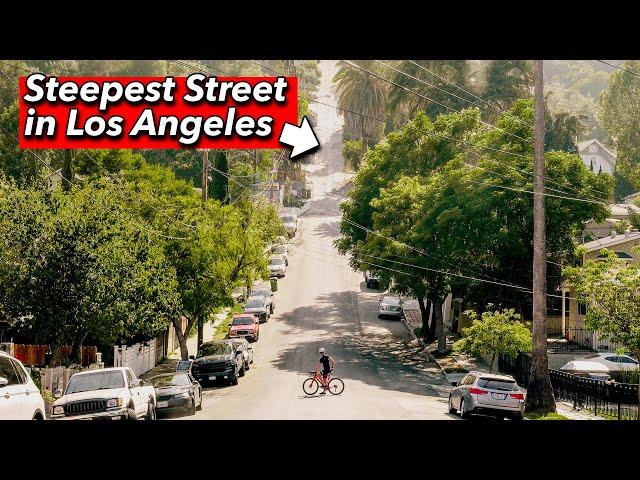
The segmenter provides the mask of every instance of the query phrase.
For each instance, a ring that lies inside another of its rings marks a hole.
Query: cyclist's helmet
[[[319,351],[319,353],[323,354],[325,353],[325,349],[324,348],[320,348]]]

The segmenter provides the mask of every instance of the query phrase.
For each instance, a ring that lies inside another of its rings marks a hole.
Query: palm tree
[[[340,68],[333,78],[333,82],[337,84],[339,96],[338,106],[343,110],[345,121],[345,134],[352,136],[361,136],[371,147],[381,138],[384,131],[385,110],[388,88],[388,84],[368,73],[343,62],[339,62]],[[354,61],[365,70],[376,72],[380,69],[374,61]]]

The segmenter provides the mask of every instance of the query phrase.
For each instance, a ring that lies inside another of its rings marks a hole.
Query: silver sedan
[[[400,297],[392,296],[384,296],[379,299],[378,316],[379,318],[390,317],[400,319],[404,316],[403,309],[403,302]]]

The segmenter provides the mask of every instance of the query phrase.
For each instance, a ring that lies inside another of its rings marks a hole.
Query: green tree
[[[531,331],[520,321],[520,317],[513,309],[500,311],[485,311],[479,319],[476,312],[470,310],[465,313],[472,319],[472,326],[463,329],[463,338],[454,343],[453,350],[470,354],[477,357],[485,354],[491,355],[490,374],[492,371],[496,355],[504,355],[515,357],[521,352],[530,352],[532,348],[532,338]]]
[[[342,153],[344,158],[346,162],[354,171],[358,171],[363,157],[366,152],[367,148],[366,142],[362,140],[352,140],[350,141],[344,141],[342,147]]]
[[[492,103],[502,110],[508,109],[517,99],[528,98],[532,96],[533,78],[533,66],[531,62],[526,60],[494,60],[488,63],[485,73],[486,81],[486,85],[483,95],[484,99]]]
[[[228,185],[229,181],[227,176],[229,173],[229,167],[227,157],[224,151],[220,150],[215,153],[213,164],[216,170],[212,170],[211,175],[212,179],[209,185],[209,194],[210,198],[214,198],[222,202],[228,201],[229,188]]]
[[[343,62],[339,62],[340,67],[333,80],[336,85],[339,96],[338,105],[343,111],[345,119],[345,133],[366,138],[378,139],[382,136],[384,124],[374,119],[385,119],[385,110],[388,88],[388,84],[364,71]],[[371,61],[360,61],[356,63],[364,69],[371,71],[378,71],[377,63]],[[356,115],[348,111],[360,113],[364,115]]]
[[[616,173],[630,183],[635,191],[640,190],[640,131],[637,124],[637,113],[640,108],[640,83],[637,77],[624,71],[617,71],[611,74],[608,87],[600,96],[600,119],[605,130],[617,152]],[[628,60],[623,65],[624,69],[640,72],[640,61]]]
[[[640,303],[638,299],[640,295],[640,265],[619,259],[613,251],[604,249],[600,252],[603,257],[596,260],[586,260],[582,266],[568,267],[563,272],[563,276],[570,281],[578,295],[578,300],[587,307],[585,325],[589,330],[596,331],[603,338],[607,338],[622,345],[626,351],[634,352],[636,358],[640,358]],[[640,384],[637,391],[640,402]],[[640,255],[640,249],[636,249],[636,255]]]

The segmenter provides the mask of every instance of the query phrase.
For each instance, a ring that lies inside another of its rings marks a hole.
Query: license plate
[[[507,395],[505,394],[492,393],[492,397],[495,399],[502,400],[506,399]]]
[[[215,376],[209,376],[209,380],[216,380],[217,377]]]
[[[157,407],[159,408],[163,408],[168,407],[168,401],[160,401],[157,403]]]

